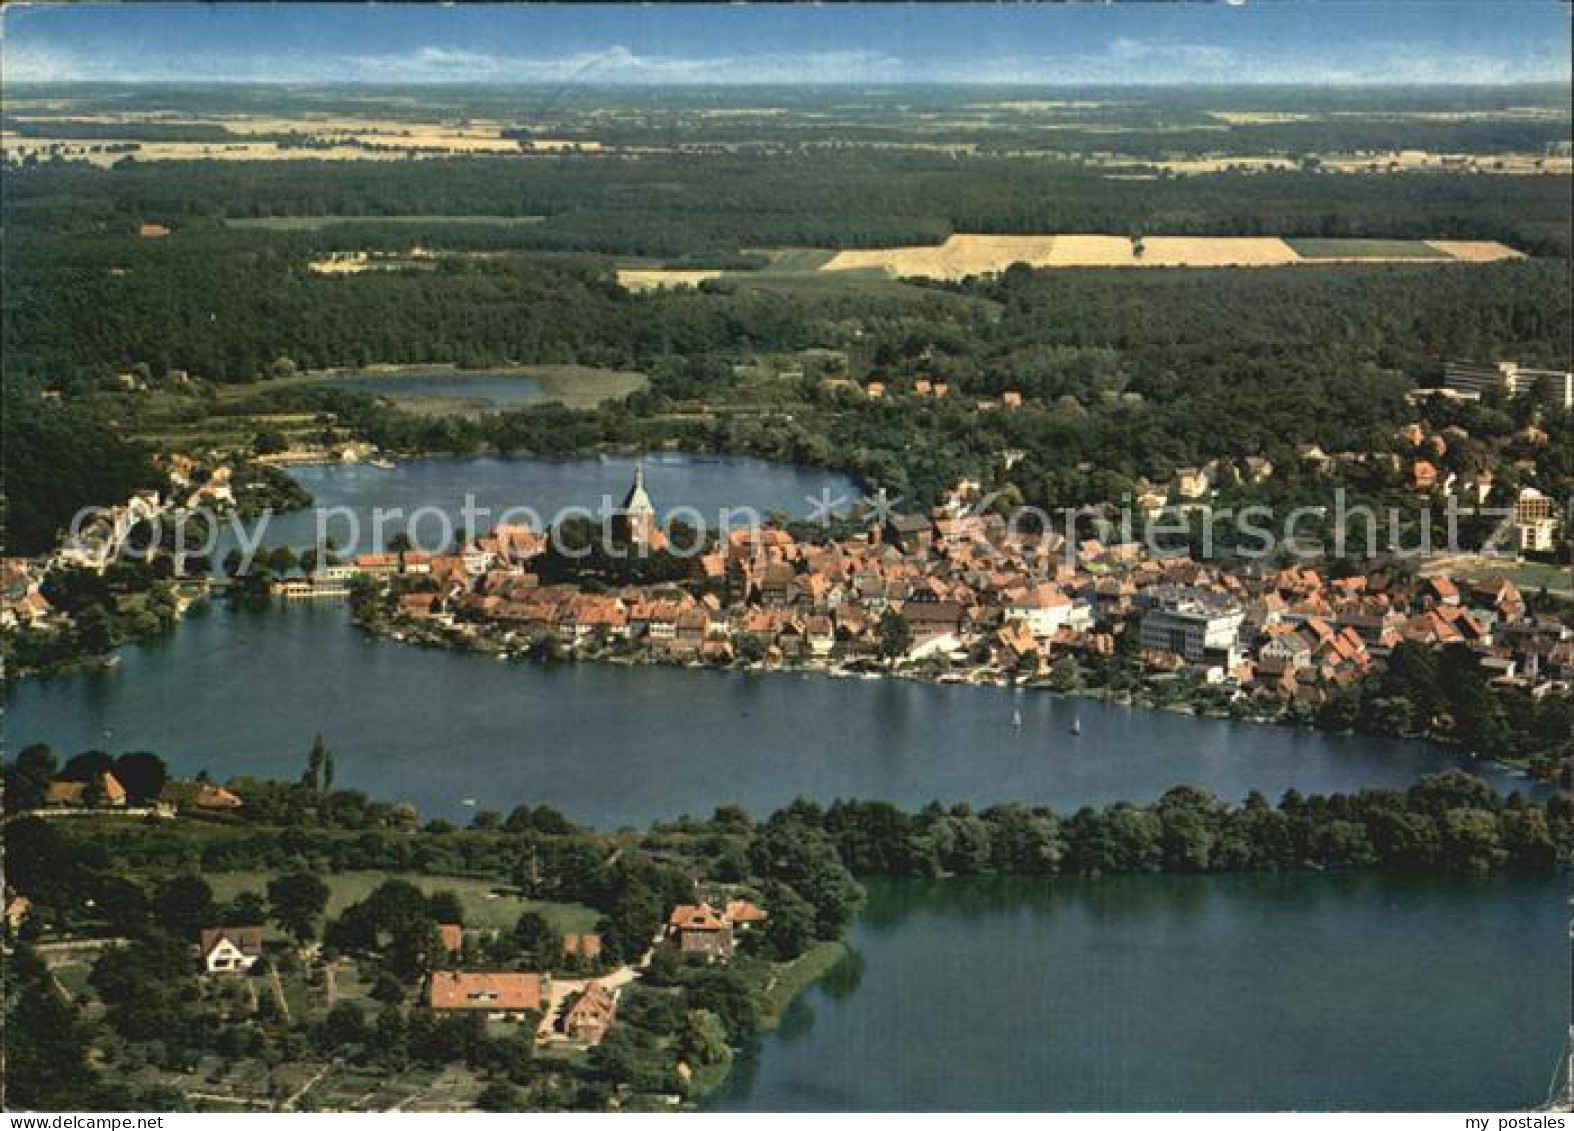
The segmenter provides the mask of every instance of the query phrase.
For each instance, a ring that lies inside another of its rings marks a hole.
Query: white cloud
[[[603,50],[556,57],[498,55],[434,46],[403,53],[346,55],[338,61],[346,76],[387,81],[469,81],[490,79],[533,83],[584,82],[649,85],[666,84],[733,84],[789,82],[902,81],[908,77],[906,64],[895,56],[876,51],[848,50],[795,53],[763,53],[744,56],[695,57],[643,55],[621,44]]]

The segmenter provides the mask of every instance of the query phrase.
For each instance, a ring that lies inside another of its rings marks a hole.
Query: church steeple
[[[656,528],[656,512],[644,485],[643,464],[637,464],[633,483],[614,519],[614,532],[623,540],[632,544],[648,545]]]

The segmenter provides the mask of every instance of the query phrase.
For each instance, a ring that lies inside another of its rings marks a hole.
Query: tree
[[[479,1110],[494,1113],[511,1113],[521,1111],[525,1105],[519,1090],[506,1082],[494,1080],[488,1083],[477,1097],[476,1104]]]
[[[156,920],[174,937],[184,939],[194,939],[202,928],[210,924],[214,916],[213,895],[211,888],[200,876],[189,874],[172,878],[159,885],[153,898],[153,910]]]
[[[322,735],[318,732],[315,736],[308,755],[307,767],[302,778],[302,784],[316,792],[324,792],[324,776],[329,757]]]
[[[316,923],[326,907],[330,892],[328,886],[317,876],[307,872],[297,871],[274,878],[267,886],[268,901],[275,922],[299,941],[306,942],[314,937]]]
[[[906,654],[912,648],[913,634],[909,621],[900,611],[888,608],[882,613],[879,623],[879,655],[893,665],[895,660]]]
[[[44,804],[48,788],[56,773],[56,761],[50,746],[43,744],[32,744],[20,751],[6,783],[6,808],[13,811],[38,808]]]
[[[89,1047],[73,1009],[62,995],[39,957],[29,946],[23,945],[7,960],[9,982],[16,987],[15,999],[3,1030],[7,1107],[11,1110],[78,1110],[89,1107],[98,1076],[88,1060]]]
[[[157,755],[149,752],[134,752],[121,755],[115,759],[113,772],[132,799],[143,801],[157,800],[169,777],[167,767],[163,759]]]
[[[521,914],[515,924],[513,936],[521,951],[531,960],[539,964],[549,964],[560,955],[561,943],[557,934],[543,916],[536,912],[526,911]]]

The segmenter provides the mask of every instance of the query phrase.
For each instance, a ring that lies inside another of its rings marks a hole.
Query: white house
[[[250,970],[262,954],[262,928],[257,926],[247,927],[222,927],[205,929],[201,933],[199,948],[203,969],[209,974],[230,973],[243,973]]]

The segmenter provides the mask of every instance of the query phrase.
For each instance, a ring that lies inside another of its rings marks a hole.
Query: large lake
[[[179,771],[298,777],[314,734],[320,731],[336,757],[339,783],[387,798],[412,800],[426,816],[464,816],[463,799],[505,810],[520,802],[551,803],[579,820],[603,826],[638,825],[735,801],[761,814],[801,796],[882,798],[913,807],[929,801],[1044,801],[1068,812],[1085,803],[1152,799],[1175,784],[1192,783],[1234,799],[1256,788],[1275,799],[1288,787],[1311,793],[1410,784],[1420,775],[1461,763],[1426,746],[1184,716],[989,688],[797,675],[578,664],[504,663],[471,653],[426,649],[365,636],[350,626],[342,603],[300,603],[256,609],[218,600],[195,610],[169,636],[125,651],[114,668],[13,684],[6,693],[8,743],[45,740],[66,754],[93,747],[155,749]],[[1524,784],[1497,771],[1489,775],[1501,789]],[[1079,716],[1082,734],[1067,733]]]
[[[850,937],[855,957],[791,1006],[780,1028],[745,1054],[713,1106],[726,1110],[1525,1110],[1544,1101],[1561,1044],[1568,1000],[1565,882],[1508,878],[1429,880],[1349,875],[1032,881],[1022,879],[876,883]]]
[[[1565,980],[1561,882],[1419,883],[1377,878],[1168,879],[877,885],[851,936],[860,959],[811,992],[745,1062],[719,1105],[758,1108],[1504,1108],[1538,1101],[1557,1047]],[[171,635],[124,651],[115,668],[6,685],[6,745],[47,740],[63,755],[90,748],[161,751],[179,771],[297,777],[317,731],[335,753],[339,783],[415,803],[424,815],[465,819],[474,809],[546,802],[597,826],[638,825],[735,801],[760,814],[801,796],[885,798],[909,807],[938,800],[1046,802],[1065,812],[1085,803],[1152,799],[1177,783],[1194,783],[1225,797],[1401,786],[1458,761],[1427,746],[1215,721],[994,689],[714,671],[511,663],[364,637],[335,602],[254,609],[219,601],[194,610]],[[433,460],[388,469],[310,468],[299,475],[327,506],[459,507],[468,491],[495,505],[592,506],[626,488],[634,461]],[[749,505],[804,514],[821,491],[852,494],[846,479],[766,463],[648,459],[646,478],[658,507]],[[285,516],[270,541],[309,542],[312,519]],[[1487,769],[1498,789],[1521,787],[1524,780]]]

